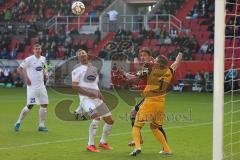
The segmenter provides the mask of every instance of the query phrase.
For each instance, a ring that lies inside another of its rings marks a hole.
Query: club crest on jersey
[[[43,67],[42,66],[38,66],[37,68],[36,66],[36,71],[42,71],[43,69]]]

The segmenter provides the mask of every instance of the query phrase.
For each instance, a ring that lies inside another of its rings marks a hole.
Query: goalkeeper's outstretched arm
[[[174,71],[178,68],[182,60],[183,55],[180,51],[178,55],[179,56],[177,56],[175,61],[171,66],[172,69],[174,69]]]

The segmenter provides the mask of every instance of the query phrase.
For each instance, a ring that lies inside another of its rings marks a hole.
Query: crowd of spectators
[[[0,11],[0,21],[3,22],[31,22],[41,21],[44,22],[50,18],[50,16],[55,15],[71,15],[71,8],[72,0],[17,0],[16,4],[10,8],[6,8],[5,10]],[[86,7],[91,4],[91,0],[82,0]],[[30,17],[29,19],[29,15],[31,15]],[[99,6],[94,6],[97,7]]]
[[[24,39],[21,40],[12,46],[11,45],[11,36],[9,36],[6,32],[2,35],[0,35],[0,59],[16,59],[17,55],[24,52],[26,47],[31,46],[31,39],[35,39],[33,40],[41,44],[43,52],[47,59],[56,59],[60,53],[63,53],[65,59],[69,58],[70,57],[74,54],[77,49],[81,48],[87,50],[88,50],[87,43],[88,40],[82,40],[77,43],[73,43],[74,37],[78,36],[79,37],[80,36],[71,32],[67,33],[63,30],[61,28],[57,34],[48,34],[48,30],[38,31],[36,36],[30,38],[30,36],[26,35]],[[31,53],[31,50],[27,51]]]
[[[0,68],[0,86],[9,87],[22,87],[24,83],[23,82],[19,75],[20,74],[18,74],[16,69],[11,69],[7,67],[2,68],[1,66]]]
[[[84,40],[74,43],[74,37],[79,36],[80,33],[76,30],[72,30],[67,34],[63,26],[58,27],[58,32],[56,33],[50,30],[48,30],[44,23],[50,18],[49,15],[71,15],[71,0],[63,0],[59,1],[55,0],[18,0],[16,4],[12,7],[0,11],[0,22],[4,22],[0,26],[0,58],[5,59],[16,59],[17,55],[24,52],[32,43],[32,41],[41,43],[43,50],[44,55],[49,59],[54,59],[58,58],[59,53],[64,55],[60,57],[68,58],[72,56],[79,46],[80,48],[88,50],[89,48],[87,44],[89,40]],[[103,2],[102,0],[94,0],[94,4],[91,0],[83,0],[83,3],[87,6],[91,4],[94,8],[94,12],[100,12],[112,2],[112,0],[107,0]],[[95,33],[95,37],[94,43],[95,45],[99,43],[101,39],[101,33],[98,29]],[[11,44],[13,37],[18,40],[15,44]],[[20,24],[15,25],[13,24],[16,22]],[[4,1],[0,1],[3,3],[8,3]]]
[[[182,92],[184,90],[196,91],[200,92],[205,91],[212,91],[213,87],[213,74],[214,73],[210,72],[199,71],[195,73],[196,74],[192,73],[189,69],[186,74],[184,78],[185,79],[178,80],[178,87],[177,87],[180,92]]]
[[[186,18],[190,19],[199,18],[210,18],[208,17],[214,13],[214,0],[199,0],[201,1],[197,1],[194,7],[188,14]]]
[[[143,44],[147,40],[157,40],[157,45],[151,48],[153,57],[157,57],[160,54],[166,55],[170,60],[174,60],[180,51],[184,53],[184,60],[192,60],[192,54],[212,54],[214,49],[213,41],[212,40],[200,45],[195,35],[191,36],[187,34],[183,34],[182,36],[179,36],[177,30],[173,29],[170,30],[170,33],[164,29],[152,30],[153,29],[146,30],[145,28],[141,29],[138,33],[133,33],[120,27],[112,41],[108,43],[100,53],[99,56],[106,59],[111,59],[111,56],[117,52],[121,52],[125,54],[130,61],[139,56],[138,54],[139,50]],[[120,46],[124,43],[129,44],[127,49]],[[170,46],[174,46],[174,50],[168,50],[168,47],[172,47]],[[144,47],[149,47],[148,45]]]
[[[170,14],[175,15],[176,13],[176,11],[178,11],[182,5],[185,1],[186,0],[166,0],[168,1],[164,1],[163,4],[164,5],[162,5],[157,9],[155,13],[158,14]]]

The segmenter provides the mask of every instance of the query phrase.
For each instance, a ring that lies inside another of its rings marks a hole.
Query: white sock
[[[91,123],[89,127],[89,138],[88,145],[94,145],[94,137],[96,134],[99,122],[101,121],[97,120],[94,119]]]
[[[45,127],[45,121],[47,110],[47,108],[40,107],[39,112],[39,127]]]
[[[22,110],[19,117],[17,121],[17,123],[21,123],[22,122],[24,118],[30,110],[29,110],[27,106],[25,106]]]
[[[112,125],[110,125],[106,123],[105,122],[103,129],[102,137],[101,138],[100,143],[107,143],[106,140],[107,136],[110,134],[112,127]]]

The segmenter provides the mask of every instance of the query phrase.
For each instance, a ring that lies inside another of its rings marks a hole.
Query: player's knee
[[[153,129],[158,129],[160,126],[159,125],[151,124],[150,123],[150,127],[153,131]]]
[[[137,128],[141,129],[143,127],[141,125],[135,124],[134,123],[133,128]]]
[[[27,108],[30,110],[35,106],[33,105],[27,105]]]
[[[113,125],[114,124],[114,120],[113,119],[109,119],[105,122],[109,125]]]
[[[92,114],[94,115],[91,115],[91,119],[98,119],[99,117],[100,116],[96,113]]]
[[[43,108],[47,108],[48,105],[46,104],[42,104],[41,107]]]

